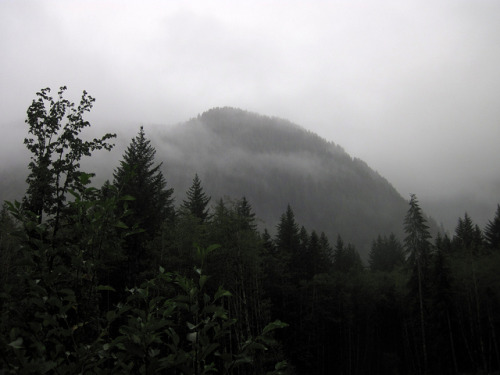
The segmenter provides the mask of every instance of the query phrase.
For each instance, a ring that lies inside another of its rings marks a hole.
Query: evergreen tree
[[[273,240],[267,229],[268,228],[265,228],[263,234],[261,235],[263,244],[263,249],[265,254],[275,254],[276,252],[276,248]]]
[[[300,230],[295,218],[292,208],[288,204],[286,212],[282,214],[280,221],[277,226],[277,233],[275,242],[279,258],[284,268],[283,281],[288,285],[292,280],[297,281],[295,278],[297,269],[296,268],[298,262],[296,261],[298,257],[300,249]]]
[[[299,227],[295,219],[294,213],[290,205],[288,205],[285,213],[283,213],[277,226],[277,230],[276,243],[278,250],[284,254],[288,254],[288,259],[293,253],[297,253],[300,242],[300,232]]]
[[[368,261],[372,271],[376,271],[391,272],[396,266],[404,264],[405,259],[403,247],[392,232],[388,239],[386,236],[382,237],[379,235],[377,239],[373,242]]]
[[[330,270],[331,266],[331,261],[329,257],[330,248],[328,242],[324,243],[321,236],[318,236],[317,232],[313,230],[311,233],[308,244],[308,249],[307,254],[309,261],[306,263],[310,266],[309,273],[309,278],[322,273],[326,273]]]
[[[333,262],[333,250],[328,239],[328,238],[324,232],[321,232],[319,239],[321,249],[322,253],[326,255],[328,262],[329,265],[331,266]]]
[[[478,364],[481,363],[482,371],[486,372],[488,367],[487,352],[488,352],[487,345],[486,331],[483,322],[486,310],[486,304],[481,292],[480,284],[482,269],[482,257],[485,255],[483,251],[483,237],[480,228],[474,223],[466,212],[463,218],[459,218],[453,239],[453,245],[463,263],[462,267],[462,271],[466,271],[460,276],[463,283],[464,298],[463,303],[467,308],[467,314],[463,310],[462,318],[469,324],[470,330],[470,339],[473,345],[477,348],[474,352],[473,356]]]
[[[197,174],[195,174],[192,185],[186,193],[187,197],[183,202],[180,209],[183,209],[195,217],[197,217],[202,223],[206,221],[209,217],[209,210],[207,207],[212,197],[207,196],[202,187],[201,182]]]
[[[456,350],[456,340],[453,327],[454,314],[452,290],[452,275],[449,264],[449,257],[451,245],[451,241],[446,234],[443,238],[439,232],[435,241],[435,254],[431,269],[432,283],[431,294],[430,323],[430,328],[429,332],[433,338],[430,342],[429,348],[430,358],[434,372],[439,373],[446,373],[453,369],[453,373],[458,373],[458,368]]]
[[[469,250],[476,254],[481,250],[483,243],[483,236],[481,231],[478,225],[475,225],[469,215],[465,212],[464,218],[459,218],[457,226],[455,230],[455,235],[453,239],[456,248],[460,248],[463,250]]]
[[[337,271],[341,271],[345,269],[344,260],[345,256],[345,252],[344,243],[340,235],[337,235],[337,238],[335,246],[333,252],[333,261],[334,269]]]
[[[113,174],[114,178],[113,184],[120,190],[121,194],[133,196],[134,200],[129,202],[129,208],[134,212],[127,221],[130,226],[137,224],[144,230],[145,230],[150,238],[157,234],[163,222],[168,219],[172,219],[174,213],[172,196],[173,192],[172,188],[166,189],[167,183],[160,169],[162,164],[155,164],[155,157],[156,151],[149,141],[146,137],[143,126],[141,126],[138,135],[132,139],[124,154],[119,166]]]
[[[125,275],[128,283],[135,283],[140,273],[156,268],[156,261],[152,249],[148,248],[148,242],[153,240],[160,232],[165,221],[173,219],[174,212],[172,199],[173,189],[167,189],[165,179],[160,169],[161,163],[155,165],[155,155],[156,151],[147,138],[143,127],[141,126],[138,135],[132,139],[124,154],[119,166],[115,171],[113,184],[123,196],[130,196],[134,199],[127,201],[130,214],[123,219],[125,223],[129,228],[140,227],[144,232],[127,238],[125,246],[125,252],[127,257]]]
[[[254,231],[257,230],[257,226],[255,222],[255,215],[250,204],[246,198],[247,197],[242,197],[236,204],[236,213],[237,213],[240,225],[240,230],[250,230]]]
[[[484,232],[484,237],[489,248],[497,250],[500,249],[500,205],[497,205],[496,213],[493,221],[490,220],[486,226]]]
[[[416,195],[412,194],[409,204],[409,208],[404,221],[404,230],[406,234],[404,241],[405,246],[413,272],[410,288],[414,291],[416,289],[418,301],[418,305],[421,339],[422,358],[423,362],[421,371],[426,374],[428,366],[426,336],[426,322],[424,300],[424,295],[427,289],[427,282],[431,248],[429,228],[424,217],[418,201]]]
[[[354,270],[361,270],[363,266],[360,256],[353,245],[349,243],[346,247],[340,235],[338,235],[336,244],[334,249],[333,256],[333,266],[334,270],[341,272],[348,272]]]

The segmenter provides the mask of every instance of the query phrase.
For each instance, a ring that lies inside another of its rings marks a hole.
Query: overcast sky
[[[76,100],[84,89],[97,99],[91,118],[95,127],[170,124],[186,120],[213,107],[233,106],[267,115],[286,118],[340,145],[352,156],[361,158],[391,182],[404,197],[415,192],[421,200],[441,198],[445,196],[475,194],[477,199],[490,202],[493,213],[500,195],[500,0],[444,0],[296,1],[292,0],[258,1],[13,1],[0,0],[0,89],[1,163],[7,163],[6,155],[15,144],[4,134],[13,132],[14,125],[22,129],[26,110],[39,88],[67,85],[69,96]]]

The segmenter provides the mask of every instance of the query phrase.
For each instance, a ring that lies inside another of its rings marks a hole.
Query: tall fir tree
[[[457,226],[455,230],[455,235],[453,240],[455,247],[463,250],[472,251],[472,253],[477,254],[482,249],[483,241],[483,237],[482,232],[477,224],[474,224],[468,213],[464,213],[464,218],[459,218]]]
[[[275,241],[277,252],[284,269],[283,280],[286,284],[292,281],[296,281],[297,270],[296,267],[298,266],[297,261],[300,249],[300,229],[295,219],[295,215],[290,205],[288,205],[285,213],[282,214],[280,221],[277,226],[277,233]]]
[[[474,224],[469,215],[465,213],[463,218],[459,218],[458,222],[452,242],[455,248],[464,262],[466,272],[462,276],[460,280],[464,282],[465,300],[466,305],[468,308],[467,319],[469,322],[471,330],[470,337],[473,344],[476,348],[475,353],[477,363],[481,363],[482,371],[487,372],[488,366],[488,348],[486,330],[482,322],[488,308],[481,292],[481,276],[483,264],[481,260],[484,255],[483,246],[483,235],[478,225]]]
[[[500,250],[500,205],[497,205],[497,208],[494,219],[489,221],[484,230],[484,237],[488,247],[491,249]]]
[[[422,361],[420,368],[420,372],[427,373],[428,363],[426,329],[426,319],[425,312],[426,308],[424,300],[424,294],[427,294],[428,277],[430,262],[431,248],[429,228],[427,224],[421,209],[416,195],[412,194],[409,204],[409,208],[404,221],[404,230],[406,234],[404,242],[410,264],[412,267],[412,276],[410,285],[411,293],[414,294],[415,288],[418,300],[418,311],[420,326],[421,342],[420,342]]]
[[[141,126],[138,135],[132,139],[124,154],[119,166],[115,171],[113,185],[124,195],[132,196],[134,200],[127,200],[128,208],[131,213],[123,219],[128,227],[140,227],[144,232],[127,238],[126,246],[128,283],[134,282],[139,273],[144,271],[154,263],[154,256],[147,250],[147,243],[160,233],[164,222],[173,218],[174,212],[172,195],[174,190],[166,187],[166,181],[160,169],[162,164],[155,164],[155,157],[156,151],[147,138],[143,127]]]
[[[313,230],[311,233],[308,244],[308,253],[307,251],[308,260],[306,263],[309,267],[308,271],[309,273],[309,277],[311,278],[315,275],[323,273],[327,273],[331,268],[330,251],[328,242],[324,243],[320,236],[318,236],[317,232]]]
[[[236,212],[239,219],[240,226],[239,230],[256,230],[257,226],[255,222],[255,215],[250,204],[244,195],[240,200],[236,202]]]
[[[161,171],[161,163],[155,165],[155,158],[156,150],[151,144],[150,140],[146,138],[145,131],[141,125],[138,135],[132,139],[124,154],[119,166],[113,174],[114,178],[113,184],[120,190],[123,195],[129,195],[133,197],[135,201],[130,201],[129,207],[133,212],[129,220],[131,225],[136,223],[151,236],[155,235],[165,220],[172,218],[174,213],[172,196],[173,192],[172,188],[167,188],[167,183]]]

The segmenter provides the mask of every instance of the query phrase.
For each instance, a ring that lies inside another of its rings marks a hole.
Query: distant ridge
[[[379,234],[384,235],[393,232],[402,239],[402,223],[407,210],[407,203],[387,180],[369,167],[364,161],[350,156],[339,146],[286,120],[265,116],[235,108],[225,107],[212,109],[186,122],[172,127],[153,129],[153,138],[157,152],[157,159],[163,161],[163,172],[180,203],[197,172],[206,191],[215,200],[227,196],[237,199],[245,196],[262,222],[261,226],[273,232],[281,215],[290,203],[299,225],[304,225],[308,230],[325,231],[333,245],[339,233],[345,242],[352,242],[365,259],[372,242]]]

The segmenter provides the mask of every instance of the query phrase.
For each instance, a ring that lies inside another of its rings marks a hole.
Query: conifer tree
[[[296,222],[294,213],[290,205],[287,205],[286,212],[282,214],[279,224],[277,225],[277,229],[276,244],[279,251],[285,252],[289,254],[297,251],[300,242],[300,238],[299,236],[300,232],[298,224]]]
[[[134,213],[126,223],[132,225],[137,223],[151,237],[155,235],[165,220],[172,218],[173,214],[173,201],[172,196],[173,192],[172,188],[166,189],[167,183],[160,169],[163,163],[155,164],[155,157],[156,151],[149,141],[146,137],[143,126],[141,126],[138,135],[132,139],[124,154],[119,166],[114,173],[114,185],[120,190],[123,195],[131,195],[135,200],[128,204]]]
[[[329,265],[331,265],[333,261],[333,250],[328,239],[328,238],[324,232],[321,232],[319,239],[320,246],[322,251],[326,256],[328,260]]]
[[[284,282],[289,283],[296,275],[296,271],[295,266],[297,265],[295,261],[299,255],[300,241],[300,230],[295,218],[294,212],[289,204],[288,204],[286,212],[282,214],[280,221],[277,226],[277,233],[275,242],[278,254],[284,270],[283,278],[285,277]]]
[[[410,263],[413,269],[413,274],[412,281],[416,281],[417,287],[418,305],[420,325],[422,356],[423,361],[422,366],[422,372],[426,374],[428,366],[427,356],[426,333],[424,295],[426,287],[429,268],[431,245],[430,240],[431,236],[428,230],[429,228],[424,217],[416,195],[412,194],[409,204],[409,208],[404,221],[404,230],[406,234],[404,241],[405,247],[408,254]]]
[[[328,243],[324,243],[321,236],[319,236],[314,229],[311,233],[308,243],[308,250],[307,255],[309,259],[310,268],[310,272],[309,276],[313,277],[314,275],[328,272],[331,266],[331,261],[329,258],[329,251],[330,251]]]
[[[472,251],[476,255],[481,248],[483,244],[483,236],[481,231],[478,225],[474,224],[472,220],[469,215],[465,213],[463,218],[459,218],[457,226],[455,230],[455,235],[453,239],[455,246],[464,250]]]
[[[337,235],[337,238],[333,253],[333,260],[334,270],[339,271],[344,269],[343,261],[345,257],[345,254],[344,243],[340,235]]]
[[[344,272],[348,272],[354,270],[361,270],[363,266],[360,256],[353,245],[349,243],[346,247],[340,235],[338,235],[336,244],[334,249],[333,258],[333,266],[336,271]]]
[[[480,260],[483,255],[483,240],[482,233],[478,225],[475,225],[469,215],[465,213],[464,218],[459,218],[453,239],[453,244],[465,261],[467,271],[462,279],[466,292],[466,302],[468,306],[468,319],[470,319],[471,335],[472,339],[477,341],[473,344],[479,349],[475,352],[479,354],[477,361],[482,364],[482,370],[486,372],[488,365],[487,354],[487,341],[485,335],[485,331],[481,321],[484,315],[484,304],[480,289],[481,269],[481,264]]]
[[[124,154],[119,166],[115,171],[113,185],[124,195],[132,196],[134,200],[127,201],[131,214],[122,219],[128,227],[140,227],[144,232],[127,238],[126,245],[127,266],[126,275],[129,283],[134,283],[138,275],[149,268],[153,262],[154,257],[151,251],[147,251],[147,242],[152,240],[160,231],[164,222],[173,218],[174,213],[172,195],[174,190],[166,188],[166,181],[160,169],[161,163],[155,165],[155,155],[156,151],[147,138],[143,127],[141,126],[138,135],[132,139]]]
[[[484,236],[487,244],[490,249],[496,249],[496,250],[500,249],[500,205],[497,205],[496,213],[493,221],[490,220],[486,226],[484,232]]]
[[[397,239],[393,233],[389,237],[385,236],[384,237],[378,236],[377,240],[373,242],[368,261],[372,271],[376,271],[391,272],[395,266],[403,264],[405,259],[403,246]]]
[[[246,197],[242,197],[236,204],[236,212],[238,216],[240,224],[240,230],[256,230],[257,226],[255,222],[255,214],[252,210],[252,208]]]
[[[212,197],[207,196],[201,184],[201,181],[196,173],[192,184],[186,194],[187,196],[180,207],[185,210],[195,217],[197,217],[202,223],[206,221],[209,217],[209,210],[207,207]]]
[[[453,305],[452,286],[452,273],[449,264],[448,254],[450,254],[451,242],[447,235],[443,236],[438,232],[435,242],[435,254],[431,270],[432,278],[431,301],[432,307],[429,312],[431,319],[431,333],[433,338],[430,344],[429,349],[431,363],[435,363],[433,367],[438,369],[440,373],[444,373],[453,367],[454,373],[458,373],[457,357],[456,352],[456,341],[452,327],[454,311]]]

